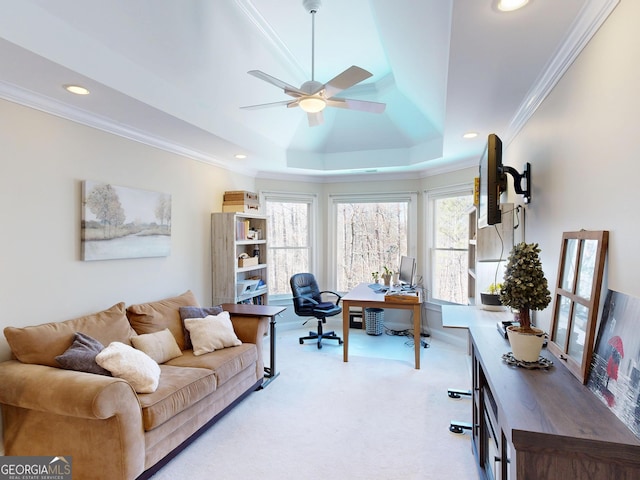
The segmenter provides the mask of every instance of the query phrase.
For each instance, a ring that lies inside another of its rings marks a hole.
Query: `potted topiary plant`
[[[500,299],[502,304],[509,307],[513,310],[519,325],[508,326],[507,331],[514,357],[518,360],[526,362],[534,362],[538,361],[545,334],[543,330],[531,326],[531,310],[542,310],[549,305],[551,298],[547,280],[544,274],[539,257],[540,249],[537,243],[528,244],[523,242],[515,246],[509,256],[500,293]]]

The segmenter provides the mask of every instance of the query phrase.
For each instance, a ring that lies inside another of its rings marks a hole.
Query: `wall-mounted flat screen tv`
[[[479,189],[478,224],[480,228],[501,223],[500,196],[506,187],[506,176],[503,172],[502,163],[502,142],[496,134],[489,134],[486,146],[480,160],[479,171],[480,184]]]

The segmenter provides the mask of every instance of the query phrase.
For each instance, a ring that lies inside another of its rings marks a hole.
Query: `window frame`
[[[457,184],[430,189],[424,192],[425,212],[424,230],[425,246],[425,277],[423,281],[425,284],[427,295],[426,300],[430,303],[442,305],[463,305],[433,297],[433,282],[434,268],[433,261],[435,248],[436,230],[436,218],[435,211],[436,201],[440,199],[466,195],[473,195],[474,191],[473,182]],[[468,244],[466,249],[468,252]]]
[[[274,202],[307,203],[309,215],[308,222],[308,259],[310,272],[315,272],[317,264],[317,237],[316,232],[318,212],[318,201],[317,194],[287,192],[281,191],[260,191],[260,201],[264,208],[264,214],[266,215],[266,208],[267,202]],[[285,294],[270,294],[269,297],[270,302],[275,302],[291,300],[293,295],[289,292]],[[267,244],[267,250],[274,248],[270,244],[271,233],[268,231]],[[270,259],[269,261],[268,268],[275,268]]]
[[[331,289],[335,289],[337,285],[337,266],[335,262],[337,249],[337,205],[343,203],[375,203],[408,202],[407,237],[407,255],[417,258],[417,233],[418,229],[417,192],[390,192],[386,193],[331,194],[328,197],[328,241],[326,261],[326,268],[328,283]],[[363,282],[371,279],[367,278],[362,280]]]

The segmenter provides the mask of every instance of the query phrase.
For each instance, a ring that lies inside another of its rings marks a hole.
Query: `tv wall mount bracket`
[[[525,165],[523,173],[519,173],[515,168],[508,166],[502,166],[502,171],[504,186],[504,190],[506,190],[506,174],[511,175],[514,181],[514,189],[516,193],[524,196],[524,203],[527,204],[531,202],[531,166],[528,161]],[[522,185],[524,179],[526,186],[524,189]]]

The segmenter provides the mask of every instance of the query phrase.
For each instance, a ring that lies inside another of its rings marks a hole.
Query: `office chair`
[[[322,339],[333,339],[338,340],[339,345],[343,343],[342,339],[336,335],[334,331],[327,332],[323,332],[323,323],[326,323],[326,318],[340,314],[343,310],[338,304],[341,298],[340,295],[332,291],[320,291],[317,283],[313,274],[309,273],[299,273],[293,275],[290,279],[290,284],[293,295],[293,304],[296,315],[303,317],[315,317],[318,321],[317,332],[310,331],[308,336],[298,338],[301,345],[304,344],[304,340],[317,340],[317,348],[322,349]],[[334,303],[327,301],[323,301],[322,295],[326,293],[334,295],[338,298]]]

